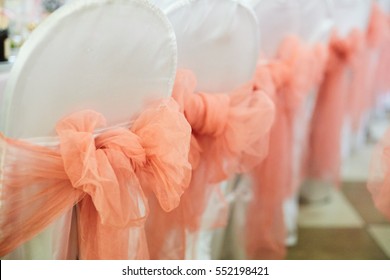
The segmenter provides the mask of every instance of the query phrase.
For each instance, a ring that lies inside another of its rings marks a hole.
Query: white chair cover
[[[265,54],[267,58],[272,58],[276,53],[281,42],[287,35],[294,34],[299,34],[301,29],[301,5],[300,0],[286,0],[282,1],[268,0],[242,0],[254,9],[258,20],[261,36],[261,53]]]
[[[390,14],[390,1],[388,0],[377,0],[378,3],[381,8],[384,11],[389,14]]]
[[[258,56],[259,44],[259,32],[256,18],[251,10],[236,1],[230,0],[197,0],[195,1],[180,1],[167,10],[167,14],[172,24],[176,34],[178,46],[178,67],[192,70],[196,75],[198,82],[198,90],[210,93],[228,92],[248,82],[253,76]],[[195,246],[190,239],[188,248],[196,248],[187,252],[187,259],[209,259],[213,257],[219,257],[219,253],[223,235],[215,238],[212,246],[214,232],[204,231],[200,235],[200,240]],[[219,205],[210,205],[204,216],[204,221],[207,225],[207,216],[215,214],[215,208]]]
[[[181,1],[179,0],[149,0],[150,2],[154,4],[163,11],[165,11],[171,7],[172,5],[176,5],[174,4]]]
[[[255,61],[258,55],[259,43],[259,35],[254,14],[241,4],[233,0],[202,0],[188,1],[184,0],[177,3],[167,10],[168,17],[172,24],[176,34],[178,49],[178,68],[184,68],[191,69],[196,75],[198,82],[198,90],[210,92],[224,92],[235,88],[248,81],[252,77],[256,65]]]
[[[332,0],[334,7],[334,16],[337,30],[339,35],[343,37],[348,35],[352,29],[365,30],[367,29],[371,9],[370,8],[373,0]]]
[[[8,137],[23,138],[48,137],[55,135],[54,130],[56,122],[63,117],[73,112],[84,109],[91,109],[101,113],[105,116],[109,125],[116,125],[124,122],[140,110],[145,102],[152,99],[170,96],[175,78],[177,55],[174,33],[167,19],[155,6],[144,0],[87,0],[72,2],[57,11],[35,30],[31,37],[22,48],[13,69],[5,93],[1,118],[1,129]],[[22,259],[63,259],[76,257],[74,248],[67,252],[72,214],[72,210],[35,238],[20,247],[5,258]]]
[[[307,42],[312,43],[320,42],[327,43],[331,31],[335,24],[333,16],[334,12],[334,6],[330,0],[320,0],[316,1],[308,0],[300,0],[301,4],[301,18],[304,19],[304,24],[300,24],[300,34],[302,39]]]

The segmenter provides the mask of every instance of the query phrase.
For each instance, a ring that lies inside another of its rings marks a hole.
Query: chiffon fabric
[[[179,207],[169,213],[160,210],[155,206],[151,218],[147,223],[147,235],[152,259],[181,259],[185,258],[187,240],[190,235],[195,238],[200,229],[212,229],[226,225],[228,213],[227,204],[218,184],[236,173],[247,172],[260,163],[266,156],[268,152],[268,135],[274,119],[274,105],[263,91],[254,92],[251,83],[228,93],[212,94],[196,91],[196,77],[189,70],[182,70],[178,72],[173,92],[173,96],[178,102],[192,128],[190,159],[193,168],[191,184],[182,197]],[[216,198],[215,212],[204,221],[204,214],[209,203]]]
[[[253,197],[249,204],[247,211],[246,232],[246,247],[247,257],[251,259],[282,259],[285,254],[285,229],[283,213],[283,204],[285,199],[295,192],[301,180],[300,173],[293,173],[293,142],[295,123],[304,107],[305,101],[311,92],[312,88],[320,83],[326,59],[326,50],[321,45],[309,46],[305,45],[295,37],[288,37],[282,44],[276,59],[267,63],[259,63],[254,82],[255,88],[264,90],[274,101],[276,109],[276,119],[271,129],[269,151],[267,158],[251,172]]]
[[[58,138],[46,139],[45,146],[32,141],[12,139],[0,135],[0,154],[2,158],[0,209],[0,256],[7,254],[42,231],[54,220],[77,204],[79,252],[79,259],[147,259],[149,255],[144,230],[144,225],[149,213],[148,198],[155,197],[163,211],[171,211],[179,205],[180,198],[188,186],[191,175],[191,167],[188,160],[191,129],[174,100],[165,100],[149,106],[133,120],[130,128],[122,126],[114,127],[106,127],[104,117],[99,113],[89,110],[77,112],[59,121],[56,127]]]
[[[390,54],[389,50],[390,46],[390,17],[381,10],[377,4],[373,5],[371,19],[367,36],[367,40],[370,48],[375,52],[374,63],[375,64],[374,77],[371,89],[374,101],[378,96],[387,92],[390,88],[390,80],[389,76],[390,70]]]
[[[362,67],[361,59],[360,55],[364,47],[362,41],[364,37],[361,32],[357,30],[353,30],[348,37],[342,39],[335,34],[332,35],[329,46],[329,57],[325,71],[324,79],[320,87],[312,121],[309,144],[309,156],[307,169],[309,178],[329,182],[335,185],[339,184],[339,176],[341,160],[341,133],[345,118],[350,116],[352,108],[359,105],[349,105],[359,95],[367,94],[364,92],[359,92],[359,86],[364,86],[364,79],[360,81],[359,67]]]
[[[378,4],[374,3],[372,6],[371,15],[368,27],[366,36],[367,46],[370,52],[370,63],[371,67],[368,72],[370,85],[368,85],[371,101],[374,102],[377,95],[381,91],[381,82],[379,79],[380,75],[380,69],[381,61],[387,62],[385,58],[382,53],[382,49],[386,46],[386,41],[390,35],[390,22],[387,21],[387,17],[381,10]],[[373,105],[372,103],[369,105]]]
[[[358,34],[358,36],[364,36],[356,41],[354,60],[351,66],[353,72],[350,92],[348,98],[348,105],[351,118],[353,133],[361,128],[363,119],[374,106],[378,93],[385,91],[389,84],[388,80],[389,72],[383,74],[382,71],[386,71],[385,68],[381,70],[383,66],[388,68],[390,62],[386,51],[382,50],[390,46],[390,44],[386,45],[389,39],[390,33],[390,27],[387,16],[383,13],[377,3],[373,3],[371,9],[370,20],[365,34]]]
[[[371,35],[371,40],[368,41],[373,49],[378,51],[377,61],[375,73],[375,77],[372,91],[374,99],[387,92],[390,90],[390,81],[389,77],[390,69],[390,55],[389,51],[390,43],[390,21],[388,16],[384,13],[375,5],[373,8],[372,23],[371,29],[369,35]],[[372,156],[368,182],[367,186],[371,194],[376,207],[390,220],[390,130],[388,130],[374,149]]]

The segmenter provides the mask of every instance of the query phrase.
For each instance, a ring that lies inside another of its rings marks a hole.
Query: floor
[[[289,248],[287,258],[293,260],[390,260],[390,221],[377,211],[372,201],[371,196],[366,187],[371,152],[376,142],[390,124],[384,120],[374,123],[370,128],[371,142],[356,152],[344,162],[342,173],[342,183],[339,190],[332,190],[327,200],[313,204],[300,204],[298,238],[297,244]]]

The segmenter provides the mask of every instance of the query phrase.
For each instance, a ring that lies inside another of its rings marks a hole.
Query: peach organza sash
[[[78,210],[79,244],[79,258],[84,259],[113,259],[148,258],[148,253],[142,228],[149,211],[147,197],[153,193],[163,210],[170,211],[179,205],[180,197],[189,184],[191,169],[188,159],[190,136],[190,127],[173,100],[151,106],[141,113],[129,129],[123,127],[105,128],[105,120],[103,116],[93,111],[83,111],[70,115],[59,122],[56,127],[59,143],[50,147],[39,146],[25,141],[16,140],[1,136],[0,143],[2,160],[1,179],[0,236],[0,254],[5,255],[43,230],[60,215],[80,202]],[[94,131],[103,127],[104,131],[95,136]]]
[[[341,39],[334,35],[331,39],[329,50],[329,59],[324,78],[319,91],[315,109],[311,126],[311,133],[309,146],[308,177],[316,179],[329,181],[338,184],[339,180],[339,173],[341,157],[341,132],[344,121],[349,109],[347,105],[348,98],[355,98],[348,95],[350,91],[355,85],[350,85],[354,67],[353,64],[357,65],[356,61],[363,36],[355,29],[347,38]],[[357,82],[358,78],[353,80]]]
[[[273,99],[276,109],[276,118],[270,133],[270,141],[268,157],[255,168],[251,175],[253,182],[253,199],[249,204],[247,211],[246,238],[246,247],[247,257],[251,259],[282,259],[286,253],[284,244],[285,236],[283,209],[283,202],[296,188],[295,180],[293,174],[293,142],[294,124],[300,111],[304,109],[304,102],[314,86],[320,82],[326,59],[326,51],[321,45],[311,46],[304,46],[296,37],[290,37],[282,43],[277,59],[265,64],[259,64],[257,70],[254,83],[256,88],[263,88]]]
[[[390,89],[390,81],[389,77],[390,69],[390,54],[389,50],[390,46],[390,20],[389,16],[382,11],[377,3],[373,3],[372,12],[368,29],[367,34],[367,41],[370,48],[374,50],[376,55],[375,68],[372,72],[373,77],[370,90],[371,90],[374,100],[378,94],[382,94]]]
[[[273,123],[274,117],[274,105],[269,97],[263,91],[253,95],[253,85],[249,83],[229,93],[212,94],[201,92],[196,92],[196,78],[190,71],[182,70],[178,73],[173,94],[174,99],[180,104],[185,116],[192,128],[193,144],[190,152],[192,156],[194,169],[202,162],[206,162],[211,168],[207,171],[208,183],[217,183],[226,179],[236,172],[246,172],[255,166],[267,155],[268,133]]]
[[[370,47],[378,52],[377,62],[375,72],[375,77],[373,89],[374,98],[390,90],[390,81],[389,77],[390,69],[390,54],[389,50],[390,46],[390,18],[377,5],[373,5],[373,11],[369,28],[368,36],[368,40]],[[388,130],[374,150],[372,156],[368,181],[367,185],[376,206],[389,220],[390,218],[390,130]]]
[[[162,259],[183,259],[186,248],[186,232],[196,233],[200,228],[207,229],[223,226],[227,223],[227,206],[219,187],[215,184],[219,183],[236,173],[247,172],[260,163],[268,153],[268,134],[274,119],[274,105],[264,92],[253,93],[253,89],[251,84],[246,85],[230,93],[210,94],[196,91],[196,78],[190,71],[182,70],[177,75],[173,96],[178,102],[192,128],[192,136],[190,158],[193,168],[191,183],[188,189],[182,197],[179,207],[170,213],[154,211],[156,221],[160,221],[158,229],[154,227],[153,222],[148,229],[148,241],[154,244],[154,253],[151,258]],[[202,218],[211,197],[216,194],[220,208],[212,216],[208,216],[206,224]]]

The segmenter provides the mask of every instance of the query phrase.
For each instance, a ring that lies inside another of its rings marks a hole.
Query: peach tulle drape
[[[236,173],[247,172],[260,163],[268,153],[268,136],[274,117],[274,107],[270,99],[261,91],[254,93],[251,84],[246,85],[230,93],[210,94],[196,91],[196,78],[190,71],[181,70],[177,75],[173,96],[178,102],[192,128],[192,136],[190,158],[193,168],[191,183],[182,198],[178,208],[169,213],[161,211],[156,207],[147,223],[147,234],[151,252],[151,257],[155,259],[184,259],[187,232],[196,233],[201,228],[211,229],[225,225],[227,221],[227,206],[218,184]],[[219,198],[220,208],[212,217],[208,217],[207,224],[202,223],[202,217],[213,193]]]
[[[374,77],[371,89],[375,99],[379,95],[383,94],[390,90],[390,51],[389,53],[390,45],[390,16],[386,14],[379,8],[378,4],[374,4],[373,6],[371,18],[367,36],[368,43],[371,49],[373,49],[375,53],[374,62],[375,64]]]
[[[326,61],[326,50],[319,45],[311,46],[304,45],[296,37],[289,37],[283,42],[276,59],[266,64],[259,64],[255,78],[255,87],[262,89],[269,94],[275,104],[276,110],[276,119],[271,129],[270,138],[269,153],[267,157],[251,174],[253,182],[253,198],[248,207],[247,213],[246,236],[246,247],[247,257],[251,259],[282,259],[285,254],[285,233],[283,211],[283,201],[295,191],[301,179],[298,174],[293,174],[293,142],[294,124],[300,110],[304,109],[304,102],[313,87],[321,81],[323,69]]]
[[[361,63],[359,56],[363,48],[362,43],[363,37],[360,31],[354,30],[344,39],[339,38],[334,34],[331,39],[329,46],[329,58],[324,78],[319,90],[318,96],[311,126],[310,140],[309,144],[308,177],[314,179],[326,181],[338,185],[339,181],[339,173],[341,161],[341,133],[345,118],[350,114],[351,110],[355,105],[347,107],[348,102],[354,103],[352,95],[363,94],[358,87],[361,86],[363,81],[359,80]]]
[[[381,10],[378,3],[372,3],[371,12],[369,23],[365,34],[357,34],[362,37],[356,40],[355,52],[353,62],[351,65],[352,76],[350,82],[351,86],[348,97],[348,111],[350,115],[352,127],[353,131],[357,131],[362,125],[363,116],[368,113],[375,105],[378,94],[389,89],[390,82],[389,75],[390,56],[388,51],[390,32],[390,24],[386,15]],[[381,73],[387,69],[387,73]]]
[[[380,95],[390,92],[390,17],[383,12],[376,4],[373,8],[373,14],[371,20],[371,31],[369,28],[369,41],[371,48],[377,51],[377,61],[375,71],[375,77],[372,90],[374,99]],[[374,149],[372,156],[367,187],[371,193],[373,200],[377,208],[390,220],[390,130],[388,130]]]
[[[369,67],[367,67],[367,75],[368,87],[369,95],[368,93],[369,103],[365,105],[370,109],[374,104],[376,98],[380,91],[384,91],[379,88],[383,86],[383,82],[380,81],[382,75],[380,72],[380,68],[382,63],[388,64],[390,61],[386,61],[383,50],[386,48],[386,43],[390,36],[390,24],[386,15],[382,11],[377,3],[373,3],[371,13],[371,15],[366,35],[366,41],[369,54]]]
[[[63,119],[56,126],[59,144],[48,147],[38,145],[25,141],[10,139],[4,136],[0,138],[0,154],[2,158],[1,174],[0,237],[0,255],[5,255],[43,230],[64,212],[70,210],[77,202],[79,253],[79,259],[144,259],[150,257],[143,227],[149,213],[148,197],[156,199],[163,211],[171,211],[179,205],[180,198],[190,182],[191,170],[188,158],[191,130],[175,101],[169,100],[152,105],[142,112],[134,121],[130,129],[125,127],[105,128],[105,117],[93,111],[81,111]],[[103,132],[95,135],[94,130],[104,128]]]

